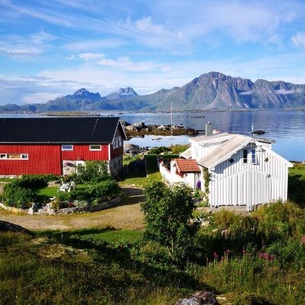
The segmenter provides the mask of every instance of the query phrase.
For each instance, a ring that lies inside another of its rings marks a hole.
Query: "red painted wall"
[[[84,145],[73,145],[73,151],[61,151],[61,145],[0,145],[0,153],[21,153],[29,155],[29,160],[24,160],[0,159],[0,175],[12,175],[35,174],[49,174],[62,175],[62,161],[65,160],[104,160],[106,161],[123,154],[123,146],[116,149],[110,148],[110,157],[109,154],[109,145],[102,145],[101,151],[90,151],[90,147],[88,144]]]
[[[61,175],[60,146],[56,145],[0,145],[0,153],[24,153],[29,155],[29,160],[4,160],[0,159],[0,175],[11,175],[34,174],[52,174]]]
[[[73,151],[61,151],[61,145],[0,145],[0,153],[21,153],[29,155],[29,160],[24,160],[0,159],[0,175],[12,175],[35,174],[49,174],[62,175],[62,160],[109,160],[109,150],[108,145],[102,145],[102,151],[90,151],[90,146],[88,145],[73,145]]]
[[[62,160],[103,160],[107,161],[109,158],[108,145],[102,145],[102,147],[101,151],[90,151],[90,145],[86,144],[87,145],[73,145],[73,151],[61,151],[62,156]],[[61,150],[61,145],[60,148]]]

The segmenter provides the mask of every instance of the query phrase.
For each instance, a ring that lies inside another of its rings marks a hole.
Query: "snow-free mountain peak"
[[[82,88],[78,90],[72,95],[70,95],[68,96],[74,99],[88,99],[96,101],[101,99],[101,97],[99,93],[94,93],[90,92],[86,89],[84,88]]]
[[[134,89],[130,87],[125,87],[127,88],[121,88],[115,92],[111,93],[105,97],[107,98],[105,99],[112,100],[113,100],[126,97],[134,97],[139,95],[134,91]]]

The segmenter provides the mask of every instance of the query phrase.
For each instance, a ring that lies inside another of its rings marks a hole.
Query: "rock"
[[[214,293],[207,291],[199,291],[189,298],[181,299],[177,301],[175,305],[201,305],[205,304],[210,305],[219,305],[219,304]]]

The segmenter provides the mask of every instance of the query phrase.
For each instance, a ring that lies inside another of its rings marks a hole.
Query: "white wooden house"
[[[182,154],[181,157],[188,160],[195,160],[200,169],[200,174],[198,175],[199,183],[195,179],[192,184],[188,181],[186,184],[194,188],[200,186],[201,190],[207,195],[210,207],[231,206],[246,206],[249,211],[258,205],[269,203],[279,200],[283,201],[287,201],[288,181],[288,168],[293,166],[291,163],[272,151],[271,141],[250,136],[222,132],[214,134],[211,131],[210,126],[206,126],[206,131],[208,131],[207,135],[195,137],[190,139],[191,147]],[[171,170],[172,175],[165,178],[171,183],[174,183],[176,173]],[[184,172],[185,178],[192,173]],[[170,166],[174,166],[176,161],[172,161]]]

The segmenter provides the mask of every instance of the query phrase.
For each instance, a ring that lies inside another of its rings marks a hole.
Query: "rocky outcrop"
[[[189,298],[181,299],[177,301],[175,305],[205,305],[203,304],[212,305],[219,305],[219,304],[214,293],[207,291],[199,291]]]
[[[158,135],[167,136],[174,135],[172,136],[181,135],[196,135],[197,131],[191,128],[185,128],[181,125],[158,125],[150,124],[152,125],[147,125],[143,122],[138,122],[131,124],[130,124],[126,122],[121,122],[124,127],[128,138],[135,137],[139,137],[147,135]]]

